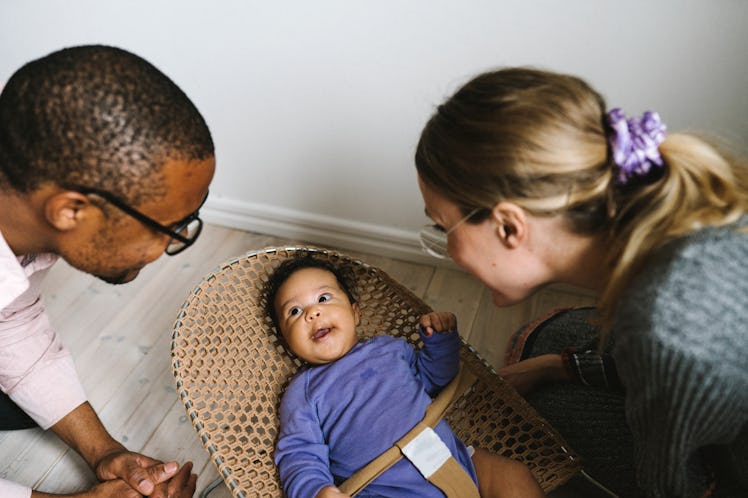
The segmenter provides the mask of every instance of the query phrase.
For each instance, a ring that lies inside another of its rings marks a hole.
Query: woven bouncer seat
[[[199,437],[225,484],[236,498],[265,497],[282,497],[282,492],[272,456],[278,433],[280,399],[286,384],[303,364],[284,349],[270,319],[266,316],[263,289],[268,277],[281,262],[303,251],[314,252],[316,256],[347,267],[356,280],[352,289],[361,309],[360,335],[364,337],[385,333],[404,338],[416,347],[420,347],[417,325],[420,315],[432,310],[423,301],[380,269],[337,252],[307,247],[280,247],[251,252],[225,263],[203,278],[184,303],[175,322],[171,347],[172,363],[178,394]],[[554,429],[482,360],[473,348],[463,341],[461,360],[478,379],[447,411],[446,418],[457,435],[466,443],[524,462],[546,492],[558,487],[582,469],[579,459]]]

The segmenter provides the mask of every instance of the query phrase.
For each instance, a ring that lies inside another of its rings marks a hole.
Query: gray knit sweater
[[[735,227],[748,225],[748,217],[743,217],[739,223],[729,227],[704,229],[672,243],[658,253],[631,285],[620,302],[613,328],[615,343],[614,356],[621,380],[626,389],[626,418],[633,433],[636,471],[640,488],[651,497],[687,497],[703,495],[706,485],[716,473],[721,488],[719,496],[748,496],[748,234],[737,231]]]

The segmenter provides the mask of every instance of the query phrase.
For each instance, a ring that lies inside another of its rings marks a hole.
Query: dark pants
[[[528,394],[526,399],[564,438],[581,457],[586,472],[623,498],[642,496],[636,485],[633,457],[633,438],[626,421],[624,409],[624,398],[622,394],[580,384],[560,383],[545,385]],[[589,321],[595,311],[591,308],[580,308],[560,312],[522,328],[511,338],[507,357],[509,361],[522,360],[548,353],[561,353],[564,347],[573,346],[580,349],[597,348],[599,329]]]
[[[37,427],[37,423],[20,408],[4,393],[0,392],[0,430],[15,430],[32,428]]]

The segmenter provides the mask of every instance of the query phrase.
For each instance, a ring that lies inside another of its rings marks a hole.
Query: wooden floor
[[[291,241],[214,226],[207,226],[195,246],[176,257],[163,257],[145,269],[136,281],[123,286],[112,286],[72,269],[62,261],[53,268],[46,282],[45,301],[53,323],[74,355],[77,367],[90,401],[112,435],[131,449],[164,460],[193,461],[200,491],[218,476],[177,398],[170,365],[169,344],[172,325],[177,312],[189,291],[202,277],[222,262],[251,250],[292,243]],[[500,310],[492,305],[490,295],[478,281],[459,270],[406,262],[343,250],[348,254],[380,268],[407,286],[435,309],[455,312],[462,335],[494,366],[501,366],[506,338],[521,325],[556,307],[591,303],[590,295],[570,289],[546,289],[524,304]],[[88,489],[96,480],[84,462],[53,435],[36,429],[22,431],[0,432],[0,476],[47,492],[66,493]],[[232,495],[223,487],[211,494],[212,498],[223,498]]]

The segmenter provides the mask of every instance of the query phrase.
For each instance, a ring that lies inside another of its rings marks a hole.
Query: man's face
[[[63,239],[60,244],[59,253],[71,266],[114,284],[126,283],[134,279],[143,267],[160,257],[170,240],[170,236],[147,226],[138,220],[110,206],[108,217],[101,209],[92,211],[92,222],[72,237]],[[188,163],[178,160],[168,160],[163,169],[164,182],[167,192],[162,198],[132,206],[142,213],[165,226],[170,227],[197,210],[205,197],[215,169],[215,159],[210,159]]]

